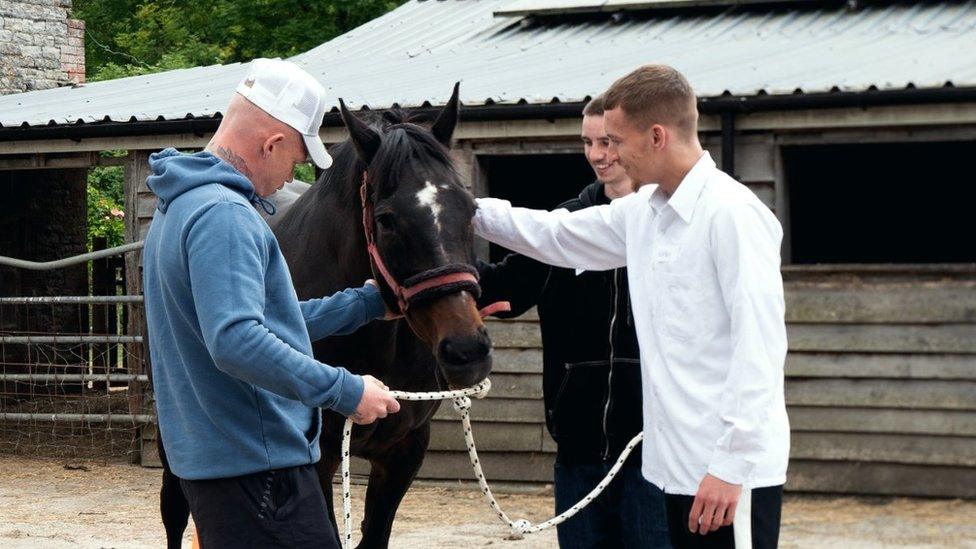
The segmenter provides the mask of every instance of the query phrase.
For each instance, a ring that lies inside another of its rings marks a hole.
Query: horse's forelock
[[[376,183],[375,191],[381,196],[387,196],[393,193],[407,170],[420,170],[430,173],[442,173],[446,176],[456,178],[457,174],[449,152],[426,128],[410,122],[401,122],[387,127],[382,135],[382,141],[370,167],[371,171],[370,179]]]
[[[371,115],[367,120],[371,127],[381,135],[381,144],[370,166],[370,179],[373,183],[374,199],[392,194],[405,171],[413,169],[421,169],[428,172],[449,174],[456,178],[456,171],[448,150],[431,133],[428,129],[416,123],[419,118],[402,110],[394,109]],[[351,142],[347,139],[331,148],[334,164],[323,175],[313,190],[320,193],[339,193],[343,204],[356,204],[361,180],[360,175],[366,167],[359,158]]]

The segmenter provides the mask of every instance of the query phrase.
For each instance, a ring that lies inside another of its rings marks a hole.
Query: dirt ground
[[[161,471],[122,464],[77,464],[61,461],[0,456],[0,546],[6,549],[39,548],[135,548],[164,546],[164,533],[158,518],[156,499]],[[976,501],[789,496],[783,509],[782,547],[832,547],[854,548],[889,547],[976,547]],[[555,547],[555,534],[551,530],[516,541],[507,540],[508,531],[481,500],[480,493],[467,487],[455,488],[418,484],[407,496],[395,524],[391,547],[427,549],[450,546],[500,546],[527,549]],[[549,518],[552,501],[551,490],[541,489],[501,495],[500,502],[513,518],[523,517],[535,522]],[[353,500],[362,505],[362,487],[356,487]],[[361,508],[354,508],[357,518],[362,516]]]

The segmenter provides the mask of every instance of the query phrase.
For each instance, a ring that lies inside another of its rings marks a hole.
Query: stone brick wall
[[[84,21],[69,18],[72,0],[0,0],[0,95],[55,87],[72,83],[83,83],[85,79]]]

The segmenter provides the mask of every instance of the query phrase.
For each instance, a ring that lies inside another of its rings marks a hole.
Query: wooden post
[[[457,143],[452,152],[457,163],[459,172],[468,190],[476,197],[488,197],[487,177],[471,142]],[[487,261],[489,257],[489,243],[480,237],[475,239],[475,251],[477,257]]]
[[[125,198],[125,242],[130,243],[144,239],[151,219],[155,199],[145,183],[149,173],[148,159],[149,151],[138,150],[129,152],[125,166],[124,194]],[[128,253],[124,258],[126,289],[128,295],[138,295],[142,294],[141,278],[142,251]],[[128,374],[147,374],[150,369],[148,357],[148,342],[145,338],[142,344],[128,344],[125,365]],[[134,414],[153,414],[151,398],[147,398],[146,385],[133,380],[129,385],[129,394],[134,396],[130,401],[130,411]],[[126,330],[128,334],[146,336],[144,310],[144,306],[132,304],[127,316]],[[156,432],[154,428],[148,429],[144,427],[137,434],[138,452],[133,455],[133,462],[137,461],[145,465],[154,465],[145,461],[149,454],[149,447],[155,447],[154,441],[145,441],[144,431]]]

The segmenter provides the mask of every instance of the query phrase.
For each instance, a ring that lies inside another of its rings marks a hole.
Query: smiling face
[[[584,153],[598,180],[605,185],[614,185],[626,179],[627,175],[620,163],[608,154],[610,142],[606,134],[604,126],[604,115],[584,115],[581,130],[581,139],[584,145]]]
[[[608,138],[607,158],[616,162],[636,186],[657,182],[658,174],[658,167],[661,148],[655,140],[655,136],[662,139],[667,133],[662,126],[656,124],[642,130],[619,108],[605,110],[605,128]]]

